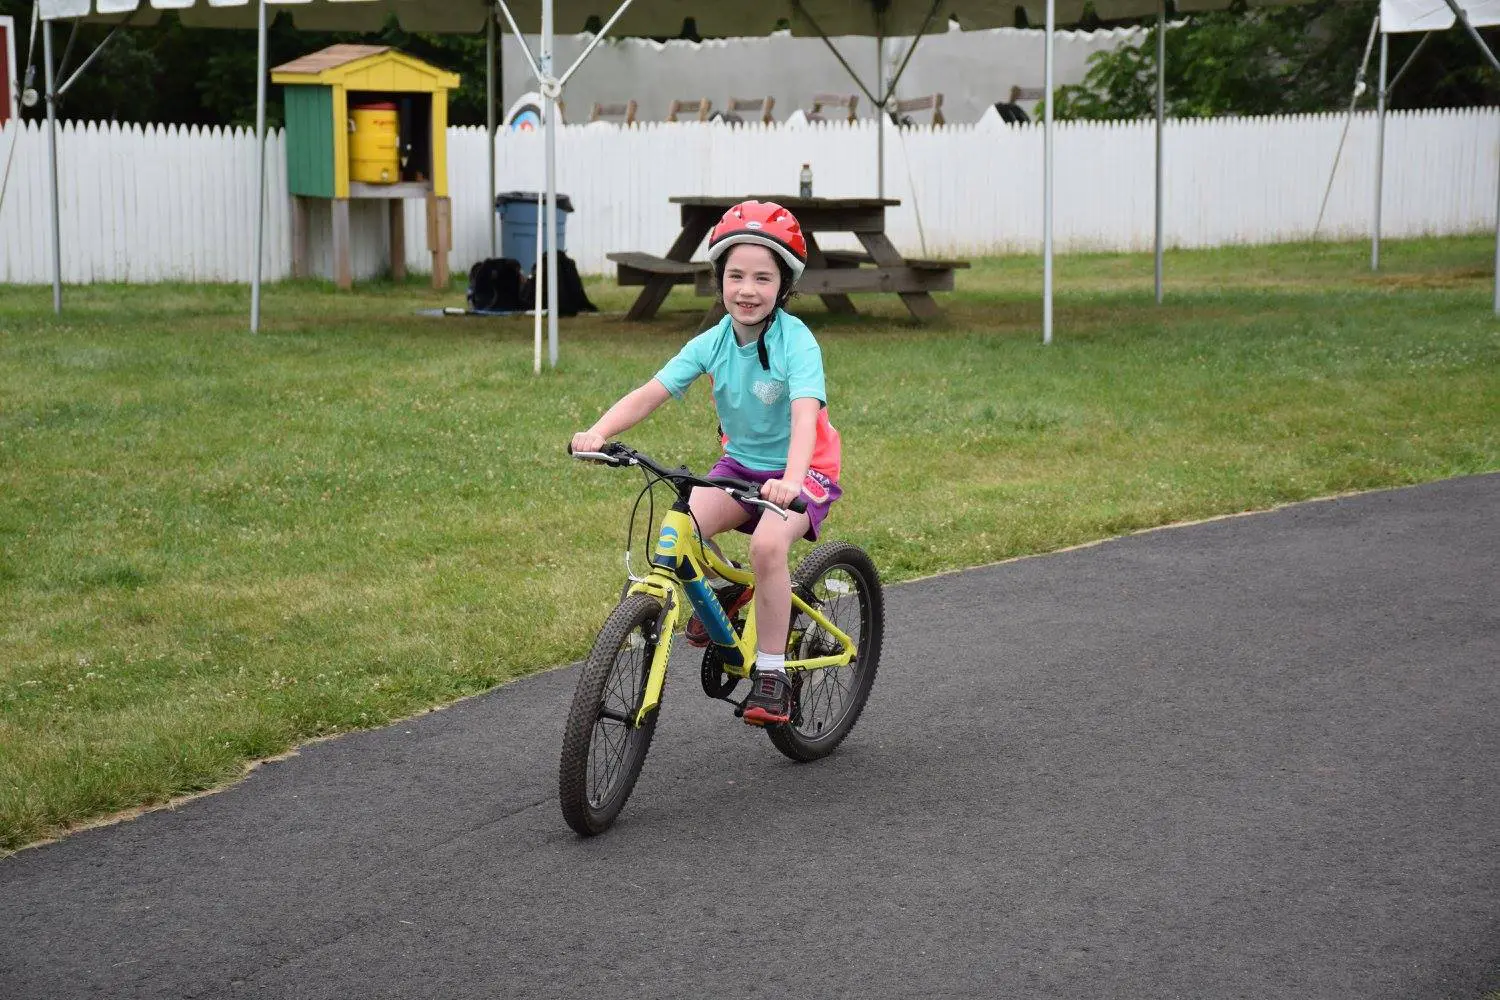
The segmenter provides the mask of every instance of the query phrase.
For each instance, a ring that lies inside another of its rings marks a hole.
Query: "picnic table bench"
[[[618,284],[622,286],[646,285],[651,280],[667,280],[672,284],[693,284],[696,276],[702,273],[713,273],[708,261],[677,261],[640,252],[614,252],[607,254],[607,258],[618,264]]]
[[[943,314],[929,293],[954,289],[954,270],[969,267],[968,261],[903,258],[885,234],[886,208],[900,204],[898,200],[877,198],[833,199],[767,195],[747,197],[780,203],[797,217],[808,243],[808,264],[797,287],[800,292],[818,295],[832,312],[847,314],[857,313],[849,294],[896,293],[914,316],[923,320],[936,320]],[[682,230],[664,257],[635,251],[607,254],[618,266],[618,284],[643,287],[626,318],[639,321],[653,317],[674,285],[693,285],[696,295],[717,295],[712,267],[708,262],[690,259],[726,210],[744,200],[746,196],[671,197],[670,201],[681,206]],[[853,233],[865,251],[821,250],[816,233]]]

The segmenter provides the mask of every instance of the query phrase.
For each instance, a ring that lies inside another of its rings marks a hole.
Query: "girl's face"
[[[728,255],[723,282],[723,297],[726,308],[733,319],[743,325],[752,325],[760,322],[770,315],[775,307],[780,285],[780,274],[773,251],[763,245],[739,244],[731,248]]]

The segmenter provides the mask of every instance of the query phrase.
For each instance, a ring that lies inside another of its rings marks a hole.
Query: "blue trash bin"
[[[524,275],[531,274],[535,261],[538,222],[541,218],[538,202],[538,192],[511,191],[496,195],[495,206],[500,222],[500,243],[502,256],[517,260]],[[556,197],[556,222],[558,249],[566,251],[566,214],[574,211],[569,196],[559,193]]]

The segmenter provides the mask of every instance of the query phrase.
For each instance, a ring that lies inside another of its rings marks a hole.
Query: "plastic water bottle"
[[[809,163],[804,163],[801,168],[799,179],[799,196],[803,198],[811,198],[813,195],[812,180],[812,172]]]

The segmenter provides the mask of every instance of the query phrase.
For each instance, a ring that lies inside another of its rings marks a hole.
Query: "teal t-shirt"
[[[719,421],[725,436],[725,453],[748,468],[762,472],[786,468],[791,432],[791,401],[810,397],[826,404],[825,379],[820,348],[806,324],[779,308],[764,338],[770,370],[761,368],[755,340],[742,347],[737,343],[729,316],[693,339],[654,376],[675,397],[680,398],[698,375],[709,374]]]

